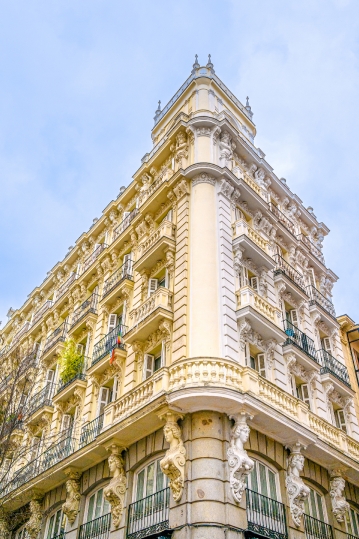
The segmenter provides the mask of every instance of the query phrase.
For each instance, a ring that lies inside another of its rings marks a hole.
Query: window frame
[[[160,459],[161,461],[164,456],[164,452],[160,457],[158,455],[145,463],[140,467],[134,471],[134,476],[132,494],[132,504],[140,500],[152,495],[165,489],[168,487],[168,477],[161,471],[163,475],[163,488],[157,491],[157,470],[155,470],[154,476],[156,480],[155,489],[151,494],[147,494],[141,498],[137,498],[137,492],[138,478],[141,472],[146,469],[154,463],[158,462],[158,468],[159,466]],[[147,476],[146,481],[144,484],[147,484]],[[147,491],[147,486],[146,489]]]
[[[61,523],[63,523],[63,529],[64,533],[66,532],[67,522],[67,518],[62,509],[62,505],[60,505],[49,514],[46,520],[44,539],[51,539],[60,535],[61,531]],[[50,526],[51,518],[54,517],[54,524],[55,522],[57,513],[60,513],[59,529],[59,533],[55,535],[51,535],[51,537],[48,537]]]
[[[271,497],[271,493],[265,494],[261,492],[256,492],[261,495],[266,496],[282,504],[281,494],[281,490],[279,476],[279,470],[277,469],[267,461],[256,454],[254,455],[249,453],[249,457],[250,456],[254,462],[254,467],[252,473],[255,467],[257,462],[259,467],[259,465],[263,465],[269,471],[274,474],[274,477],[276,493],[277,498],[275,499]],[[253,490],[249,485],[249,483],[251,480],[251,474],[250,474],[247,481],[248,489]],[[256,476],[259,477],[259,475]]]
[[[86,495],[86,496],[83,519],[83,524],[86,524],[98,518],[100,518],[111,512],[111,507],[109,502],[107,502],[109,509],[108,513],[103,513],[104,501],[105,499],[103,495],[102,497],[102,514],[99,516],[94,518],[95,511],[92,516],[91,520],[88,520],[88,514],[90,502],[90,500],[92,497],[97,495],[99,491],[103,490],[108,486],[109,482],[108,480],[106,483],[107,484],[103,484],[92,490]],[[96,506],[95,503],[93,508],[94,510]]]

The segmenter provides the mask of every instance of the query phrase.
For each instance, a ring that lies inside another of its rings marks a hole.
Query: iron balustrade
[[[51,300],[47,300],[38,311],[35,312],[33,318],[33,325],[41,318],[46,311],[52,307],[53,303],[53,301]]]
[[[69,380],[65,381],[61,380],[60,381],[58,385],[57,392],[58,393],[63,390],[71,384],[76,380],[81,380],[85,381],[86,379],[86,375],[80,372],[75,375]],[[85,364],[85,357],[84,360],[82,364],[81,365],[81,371],[83,370]]]
[[[103,426],[104,420],[104,414],[102,414],[90,422],[83,426],[82,431],[80,437],[79,447],[81,448],[95,440],[100,433]]]
[[[95,250],[85,259],[82,272],[83,273],[87,270],[98,257],[104,249],[108,247],[108,245],[104,243],[103,244],[99,244]]]
[[[121,282],[127,279],[132,281],[133,277],[133,271],[132,267],[133,263],[132,260],[128,260],[119,268],[105,281],[104,285],[102,299],[109,293]]]
[[[128,512],[127,539],[140,539],[147,536],[159,533],[162,531],[169,529],[169,510],[170,490],[169,487],[149,496],[129,505]]]
[[[305,287],[303,276],[294,268],[278,254],[275,254],[274,257],[277,266],[274,273],[275,275],[281,273],[285,274],[288,278],[304,291]]]
[[[114,231],[113,241],[115,241],[124,230],[130,225],[131,221],[135,218],[138,213],[138,209],[136,208],[130,212],[121,222],[116,228]]]
[[[59,534],[56,535],[49,538],[50,539],[65,539],[66,535],[70,532],[66,532],[63,530],[61,530]]]
[[[306,514],[303,515],[306,539],[333,539],[333,534],[332,527],[328,524]]]
[[[322,368],[321,369],[321,374],[329,373],[336,377],[348,386],[351,387],[348,370],[346,366],[335,358],[329,353],[325,349],[320,349],[318,352],[321,359]]]
[[[274,539],[284,539],[288,538],[286,521],[285,506],[281,503],[251,490],[246,489],[247,509],[248,530],[261,535],[262,536]]]
[[[36,411],[44,406],[52,406],[52,398],[54,394],[56,386],[55,382],[48,382],[42,390],[38,393],[32,397],[29,403],[29,414],[34,414]]]
[[[86,523],[81,525],[79,533],[79,539],[93,539],[97,538],[102,539],[108,539],[111,523],[111,513],[109,513],[104,515]]]
[[[46,340],[43,352],[43,354],[47,352],[53,346],[58,342],[67,340],[66,339],[67,333],[67,329],[68,327],[67,322],[63,322]]]
[[[0,353],[0,357],[4,356],[7,352],[9,349],[9,345],[7,345],[1,349]]]
[[[118,337],[120,333],[122,337],[126,332],[127,326],[120,324],[111,331],[102,339],[94,346],[92,361],[91,366],[95,364],[108,354],[115,348],[126,349],[123,343],[118,344]]]
[[[292,235],[295,235],[295,226],[293,222],[285,215],[280,211],[278,207],[269,202],[269,208],[270,210],[277,218]]]
[[[36,366],[38,358],[37,355],[37,350],[34,350],[26,356],[21,361],[18,372],[18,376],[22,376],[30,367],[32,367]]]
[[[98,294],[94,293],[86,300],[74,311],[73,316],[71,323],[71,327],[73,327],[83,318],[89,313],[97,314]]]
[[[56,301],[61,298],[68,289],[74,280],[75,281],[78,277],[77,273],[72,273],[66,281],[61,285],[57,291],[55,298],[55,302]]]
[[[30,328],[31,327],[31,323],[30,321],[26,321],[22,327],[15,335],[12,340],[11,346],[18,342],[22,335],[27,332]]]
[[[329,314],[335,319],[336,314],[335,313],[335,309],[333,303],[327,298],[318,290],[312,285],[308,285],[307,288],[307,293],[310,298],[310,305],[317,304],[322,308]]]
[[[324,259],[323,255],[321,251],[308,237],[303,234],[297,234],[297,239],[303,243],[313,255],[317,258],[324,264]]]
[[[314,341],[310,338],[303,332],[300,330],[289,321],[285,319],[284,322],[284,328],[287,338],[283,345],[284,346],[292,344],[299,348],[316,362],[319,363],[317,356],[317,353],[315,348]]]
[[[355,536],[351,534],[347,533],[346,535],[346,539],[358,539],[358,536]]]

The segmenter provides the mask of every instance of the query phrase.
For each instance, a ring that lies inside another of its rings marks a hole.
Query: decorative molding
[[[215,178],[214,178],[203,172],[195,177],[192,181],[192,185],[195,186],[202,183],[208,183],[214,186],[216,182]]]
[[[243,446],[249,440],[250,429],[247,424],[247,420],[253,417],[244,411],[234,416],[229,417],[234,420],[234,425],[231,430],[231,435],[230,442],[227,453],[230,477],[230,486],[232,494],[236,502],[240,504],[243,493],[246,487],[247,476],[250,474],[254,467],[254,462],[248,455]]]
[[[81,498],[80,487],[80,483],[81,473],[74,471],[69,471],[67,474],[69,478],[66,482],[66,490],[67,494],[66,501],[62,506],[62,511],[67,517],[71,525],[73,525],[79,511],[80,502]]]
[[[298,442],[291,448],[291,452],[288,458],[287,469],[287,474],[285,482],[287,491],[291,516],[296,527],[301,527],[302,516],[304,512],[304,501],[308,498],[310,491],[309,487],[305,485],[300,475],[304,467],[304,457],[301,453],[302,445]]]
[[[114,444],[108,449],[111,451],[111,455],[109,456],[108,461],[110,472],[113,476],[108,486],[104,488],[104,496],[111,506],[112,519],[115,527],[118,528],[120,524],[123,512],[126,489],[126,476],[124,468],[124,461],[121,455],[123,449]]]
[[[42,516],[42,498],[35,498],[30,501],[30,513],[31,515],[29,519],[26,524],[26,529],[30,538],[31,539],[36,539],[39,533],[41,528]]]
[[[345,521],[345,517],[349,510],[349,503],[347,502],[343,493],[345,489],[345,480],[338,473],[338,471],[333,471],[331,474],[332,478],[330,481],[330,488],[329,492],[331,497],[332,506],[332,510],[335,517],[338,522],[341,523]]]
[[[182,496],[184,485],[184,472],[186,460],[186,450],[183,443],[181,430],[177,422],[178,420],[183,418],[183,416],[175,412],[169,411],[163,416],[162,414],[161,419],[165,416],[166,423],[163,429],[165,438],[170,445],[164,457],[160,462],[161,471],[169,478],[169,485],[172,492],[173,498],[176,502],[179,502]]]

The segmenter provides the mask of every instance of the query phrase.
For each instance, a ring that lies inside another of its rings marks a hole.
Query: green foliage
[[[67,383],[77,375],[81,373],[83,369],[83,365],[84,359],[83,355],[77,351],[77,347],[75,341],[70,339],[64,343],[65,345],[63,350],[60,354],[59,359],[59,370],[61,379],[63,384]]]

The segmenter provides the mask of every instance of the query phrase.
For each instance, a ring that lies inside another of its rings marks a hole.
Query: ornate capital
[[[160,462],[161,471],[169,478],[169,485],[172,492],[173,498],[176,502],[180,501],[183,492],[184,484],[184,472],[186,460],[186,450],[183,443],[181,430],[177,422],[182,416],[176,412],[168,411],[162,417],[166,417],[166,423],[164,427],[164,433],[165,439],[170,445],[169,449],[166,452],[165,456]]]
[[[232,494],[236,502],[240,503],[244,491],[246,487],[246,479],[253,469],[254,465],[254,461],[249,457],[243,446],[249,440],[250,429],[247,423],[247,419],[252,419],[251,415],[244,411],[229,418],[234,420],[234,425],[231,430],[231,434],[230,443],[227,452],[230,477],[230,486]]]

